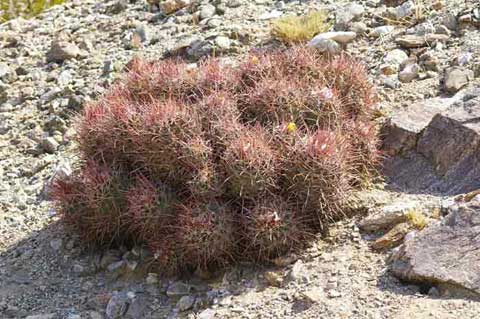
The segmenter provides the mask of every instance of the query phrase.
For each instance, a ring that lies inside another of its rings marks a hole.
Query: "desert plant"
[[[233,215],[229,207],[224,204],[217,203],[215,200],[208,203],[195,203],[187,205],[182,205],[179,209],[178,218],[176,228],[176,239],[180,249],[180,253],[185,262],[185,266],[190,266],[203,269],[213,265],[225,265],[233,259],[235,241]]]
[[[248,259],[256,261],[261,260],[268,261],[283,254],[294,251],[306,245],[308,239],[312,237],[312,232],[299,213],[301,208],[293,206],[281,198],[274,198],[268,197],[254,204],[252,208],[245,208],[244,213],[241,219],[241,232],[243,248],[242,255]]]
[[[124,214],[127,203],[125,195],[130,185],[131,181],[118,170],[95,162],[89,161],[83,167],[81,173],[61,180],[56,180],[52,188],[52,198],[56,201],[58,209],[62,214],[65,224],[80,235],[83,240],[89,244],[98,245],[107,245],[126,242],[132,239],[128,231],[131,220]]]
[[[326,32],[331,26],[328,22],[328,13],[324,11],[314,11],[302,16],[287,16],[273,20],[271,34],[277,39],[289,43],[297,43],[311,40],[318,33]]]
[[[163,272],[170,274],[181,271],[221,266],[240,260],[268,261],[278,256],[304,247],[313,234],[331,221],[342,217],[344,203],[350,191],[375,174],[377,159],[377,132],[374,120],[375,95],[362,64],[347,56],[325,57],[305,47],[292,47],[285,50],[269,52],[253,52],[243,58],[235,65],[226,65],[215,59],[207,59],[194,68],[178,60],[150,62],[135,58],[128,64],[126,76],[100,98],[86,106],[77,123],[78,154],[83,163],[71,177],[57,180],[54,184],[54,198],[66,224],[79,233],[87,242],[100,245],[145,243],[154,250],[157,264]]]

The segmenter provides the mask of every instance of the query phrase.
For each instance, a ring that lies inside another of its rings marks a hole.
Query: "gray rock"
[[[15,81],[17,79],[17,75],[15,71],[10,67],[6,63],[0,62],[0,80],[1,80],[7,83],[11,83]]]
[[[452,94],[456,93],[470,82],[474,78],[474,74],[472,70],[461,67],[453,67],[446,70],[445,74],[444,85],[446,92]]]
[[[309,289],[302,292],[301,294],[305,300],[306,299],[308,302],[315,303],[319,303],[325,300],[325,294],[324,290],[320,287],[314,287]]]
[[[407,60],[408,59],[408,55],[403,50],[399,49],[395,49],[393,50],[388,52],[383,59],[384,65],[381,66],[381,70],[386,69],[391,69],[391,72],[382,71],[382,73],[387,74],[395,74],[399,69],[401,64]]]
[[[215,39],[215,46],[222,51],[228,50],[229,49],[231,45],[231,41],[228,37],[224,36],[217,36]]]
[[[350,23],[364,14],[365,10],[363,6],[356,3],[352,3],[342,8],[339,8],[336,13],[336,19],[335,30],[339,31],[343,31],[348,29]]]
[[[393,257],[391,268],[395,276],[408,281],[439,286],[444,285],[457,293],[480,298],[480,203],[475,202],[468,204],[464,204],[457,208],[453,208],[451,213],[440,223],[429,227],[420,233],[413,239],[405,243]]]
[[[58,85],[62,87],[65,86],[66,86],[71,83],[73,78],[71,73],[69,70],[65,70],[61,72],[58,77],[57,80]]]
[[[442,43],[446,42],[451,38],[447,35],[441,34],[428,34],[423,36],[415,35],[406,35],[398,37],[395,40],[396,43],[402,47],[407,48],[416,48],[428,46],[438,42]]]
[[[336,54],[340,53],[342,49],[341,48],[340,44],[335,41],[330,39],[320,38],[315,39],[314,37],[308,44],[309,47],[312,47],[323,53]]]
[[[358,225],[360,229],[367,232],[371,232],[386,231],[392,229],[396,225],[407,221],[407,214],[409,211],[418,209],[419,203],[411,201],[412,202],[406,202],[403,200],[383,207],[380,211],[370,215],[362,220]]]
[[[186,7],[190,5],[191,4],[191,0],[168,0],[160,2],[160,9],[166,14],[170,14],[175,12],[176,11]]]
[[[63,61],[76,58],[82,55],[82,51],[80,49],[76,44],[64,41],[53,41],[51,45],[50,49],[47,53],[46,57],[48,62],[63,62]]]
[[[438,97],[417,103],[404,110],[396,112],[387,123],[384,130],[384,149],[386,153],[394,155],[384,162],[384,173],[387,177],[387,181],[394,187],[407,188],[413,191],[447,195],[457,194],[470,191],[480,187],[480,126],[477,120],[480,116],[480,87],[467,91],[461,91],[451,98]]]
[[[399,20],[409,16],[413,15],[415,8],[415,3],[412,1],[408,1],[395,8],[394,13],[396,19]]]
[[[212,309],[208,308],[199,313],[197,317],[199,318],[197,319],[211,319],[215,318],[216,314],[216,311]]]
[[[182,312],[188,310],[192,308],[195,302],[195,297],[188,295],[184,296],[182,296],[178,301],[176,305],[176,306],[180,312],[181,310]]]
[[[399,80],[404,83],[408,83],[412,81],[416,78],[417,78],[419,73],[420,69],[419,65],[415,63],[411,64],[407,64],[404,68],[399,74]]]
[[[55,239],[50,241],[50,245],[53,250],[58,251],[62,248],[62,239]]]
[[[377,38],[381,36],[384,36],[394,31],[395,27],[393,26],[387,25],[385,26],[381,26],[374,28],[370,34],[372,36]]]
[[[213,17],[215,15],[216,11],[215,5],[207,4],[200,8],[199,14],[200,20],[202,20]]]
[[[130,299],[126,292],[115,292],[110,299],[107,305],[106,310],[106,317],[109,319],[115,319],[122,318],[127,311],[128,308],[130,303]]]
[[[45,151],[52,154],[56,152],[60,144],[52,137],[46,137],[42,139],[41,144],[41,145]]]
[[[358,34],[363,35],[367,33],[369,28],[368,27],[364,22],[356,22],[352,23],[349,29],[349,30]]]
[[[182,282],[172,282],[168,287],[166,292],[167,296],[172,297],[178,297],[188,295],[192,292],[192,286]]]
[[[30,315],[26,316],[25,319],[51,319],[55,318],[55,314],[51,313],[50,314],[46,314]]]
[[[336,32],[331,32],[321,33],[315,36],[308,44],[312,44],[322,39],[333,40],[339,43],[344,45],[352,41],[356,38],[357,34],[355,32],[347,31],[340,31]]]
[[[302,261],[300,260],[299,260],[295,262],[290,271],[289,275],[289,279],[292,281],[301,283],[306,276],[305,271],[305,267]]]

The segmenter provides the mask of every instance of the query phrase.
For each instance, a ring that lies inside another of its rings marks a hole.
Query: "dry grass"
[[[296,43],[305,42],[311,40],[316,34],[328,31],[332,25],[328,21],[328,13],[325,11],[313,11],[304,16],[290,16],[279,18],[273,21],[271,30],[273,37],[286,43]]]

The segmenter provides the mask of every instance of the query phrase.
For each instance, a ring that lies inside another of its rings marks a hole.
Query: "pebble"
[[[384,26],[381,26],[374,28],[370,34],[372,36],[377,38],[383,36],[384,36],[394,31],[395,29],[395,27],[393,26],[388,25]]]
[[[323,53],[336,54],[340,53],[342,49],[341,48],[340,43],[339,45],[336,41],[329,39],[319,38],[315,39],[314,37],[308,44],[309,47],[312,47]]]
[[[41,145],[45,151],[52,154],[56,152],[60,144],[52,137],[46,137],[42,139],[41,144]]]
[[[59,251],[62,247],[62,243],[63,245],[62,239],[55,239],[50,241],[50,247],[55,251]]]
[[[453,67],[446,70],[445,73],[444,86],[447,93],[453,94],[457,92],[469,83],[474,77],[474,72],[469,69],[461,67]]]
[[[201,7],[200,10],[199,14],[200,20],[202,20],[213,17],[215,14],[216,10],[215,6],[211,5],[212,4],[208,4]]]
[[[355,32],[349,31],[339,31],[337,32],[331,32],[321,33],[315,36],[309,43],[309,45],[315,46],[315,43],[319,41],[320,40],[332,40],[344,45],[352,41],[356,38],[357,34]]]
[[[177,303],[176,306],[179,310],[179,311],[183,311],[181,312],[188,310],[192,308],[195,302],[195,297],[188,295],[186,296],[182,296]]]
[[[62,62],[66,60],[73,59],[79,57],[82,53],[80,49],[76,44],[64,41],[53,41],[50,50],[46,53],[47,62]]]
[[[185,283],[181,282],[172,282],[168,287],[166,292],[167,296],[172,297],[176,297],[188,295],[192,292],[192,287],[189,285]]]
[[[411,64],[409,64],[405,66],[403,70],[399,73],[399,80],[404,83],[408,83],[414,80],[418,76],[420,69],[419,65],[415,63]]]

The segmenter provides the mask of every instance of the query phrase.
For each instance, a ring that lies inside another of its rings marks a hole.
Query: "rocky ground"
[[[480,294],[478,226],[475,203],[458,210],[450,197],[479,188],[480,93],[476,88],[480,82],[480,9],[474,0],[362,1],[316,1],[226,0],[206,1],[169,0],[159,6],[139,0],[130,2],[79,0],[55,7],[30,20],[16,19],[0,25],[0,318],[7,318],[295,318],[478,318],[480,304],[475,301]],[[161,278],[147,269],[149,253],[140,248],[112,250],[104,252],[83,251],[73,235],[64,233],[47,198],[48,181],[57,174],[68,174],[73,160],[71,139],[74,133],[71,119],[84,103],[102,93],[118,76],[126,62],[137,55],[155,58],[171,55],[183,55],[193,63],[205,55],[218,55],[230,60],[253,47],[272,45],[269,24],[274,17],[324,8],[330,12],[336,33],[318,36],[310,43],[319,50],[337,51],[341,49],[364,60],[382,99],[379,109],[386,120],[386,152],[395,158],[387,167],[387,190],[377,189],[362,195],[357,208],[363,213],[332,226],[328,238],[320,238],[302,256],[288,256],[277,261],[277,266],[269,268],[241,265],[218,274],[197,274],[190,278]],[[413,231],[412,210],[425,215],[428,226],[424,231]],[[431,239],[443,244],[449,237],[452,245],[426,245]],[[476,192],[461,197],[466,203],[475,198]],[[401,282],[398,278],[420,282],[417,286]],[[438,234],[450,234],[447,239]]]

